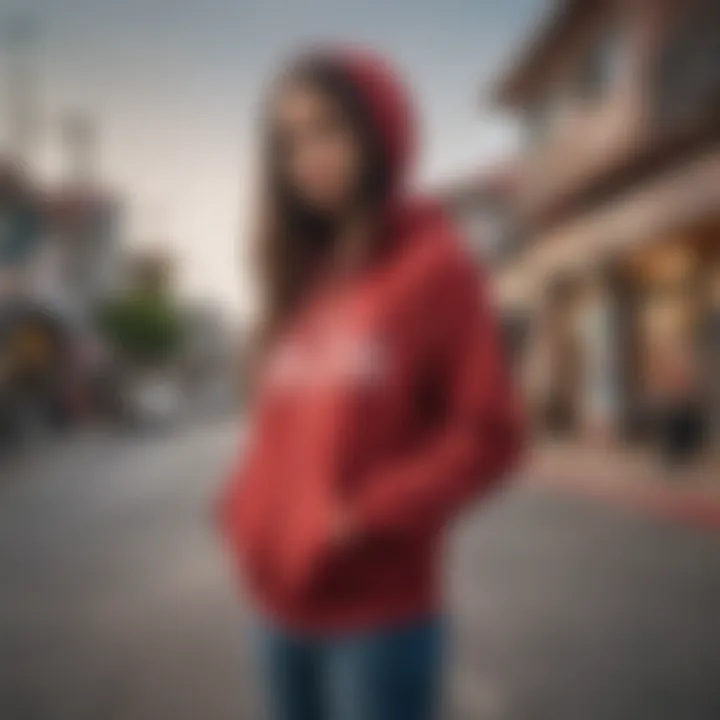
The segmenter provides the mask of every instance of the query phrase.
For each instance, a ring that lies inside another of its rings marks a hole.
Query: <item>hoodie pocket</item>
[[[321,571],[332,550],[333,506],[329,499],[302,493],[290,493],[286,499],[282,520],[273,539],[269,560],[274,577],[279,587],[290,596],[305,595],[320,579]]]
[[[257,567],[262,564],[264,528],[268,520],[270,505],[269,488],[262,478],[253,473],[251,464],[235,470],[218,500],[216,507],[216,518],[219,529],[226,541],[234,560],[242,570],[254,575]]]

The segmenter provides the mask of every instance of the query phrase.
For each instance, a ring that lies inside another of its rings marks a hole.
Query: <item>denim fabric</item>
[[[442,621],[438,618],[432,618],[415,624],[360,634],[327,638],[298,636],[264,625],[257,633],[257,642],[268,709],[272,720],[432,720],[437,717],[440,691],[442,636]]]

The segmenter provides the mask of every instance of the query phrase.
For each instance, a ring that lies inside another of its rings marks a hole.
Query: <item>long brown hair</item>
[[[264,124],[264,183],[260,223],[255,239],[255,256],[260,283],[262,314],[257,340],[265,348],[311,291],[319,270],[332,255],[337,235],[335,218],[328,218],[302,202],[293,192],[283,175],[279,143],[272,119],[266,116]],[[363,163],[360,172],[357,203],[364,212],[375,213],[382,205],[390,191],[389,170],[383,143],[361,92],[335,57],[318,53],[304,56],[290,65],[280,77],[276,93],[292,85],[302,84],[318,90],[335,104],[360,144]],[[369,245],[381,239],[368,238]]]

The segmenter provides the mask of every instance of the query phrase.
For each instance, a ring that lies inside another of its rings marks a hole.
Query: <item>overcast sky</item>
[[[475,169],[500,155],[512,141],[512,127],[480,107],[481,92],[511,58],[547,3],[543,0],[122,0],[0,0],[0,19],[15,7],[33,8],[39,20],[39,96],[45,128],[39,164],[51,175],[62,165],[57,144],[60,120],[68,110],[87,110],[97,118],[101,143],[101,177],[128,201],[128,231],[135,243],[169,243],[178,257],[180,287],[187,294],[212,298],[234,312],[247,310],[248,298],[237,248],[247,216],[255,111],[265,83],[287,52],[317,40],[347,40],[374,47],[391,57],[411,84],[421,118],[424,142],[419,174],[424,181],[437,181]]]

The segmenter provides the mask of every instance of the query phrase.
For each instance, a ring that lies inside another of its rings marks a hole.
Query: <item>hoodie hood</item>
[[[393,187],[395,191],[401,190],[411,170],[415,152],[415,137],[416,133],[415,120],[408,90],[385,59],[366,50],[354,48],[330,51],[330,55],[357,88],[362,98],[366,101],[370,117],[384,146]]]
[[[417,151],[417,121],[409,90],[386,59],[370,51],[353,47],[331,52],[330,56],[346,74],[367,104],[370,118],[384,147],[388,163],[391,192],[386,209],[386,223],[396,245],[431,231],[443,234],[451,231],[451,222],[441,202],[431,196],[415,196],[408,190],[408,182],[414,169]]]

